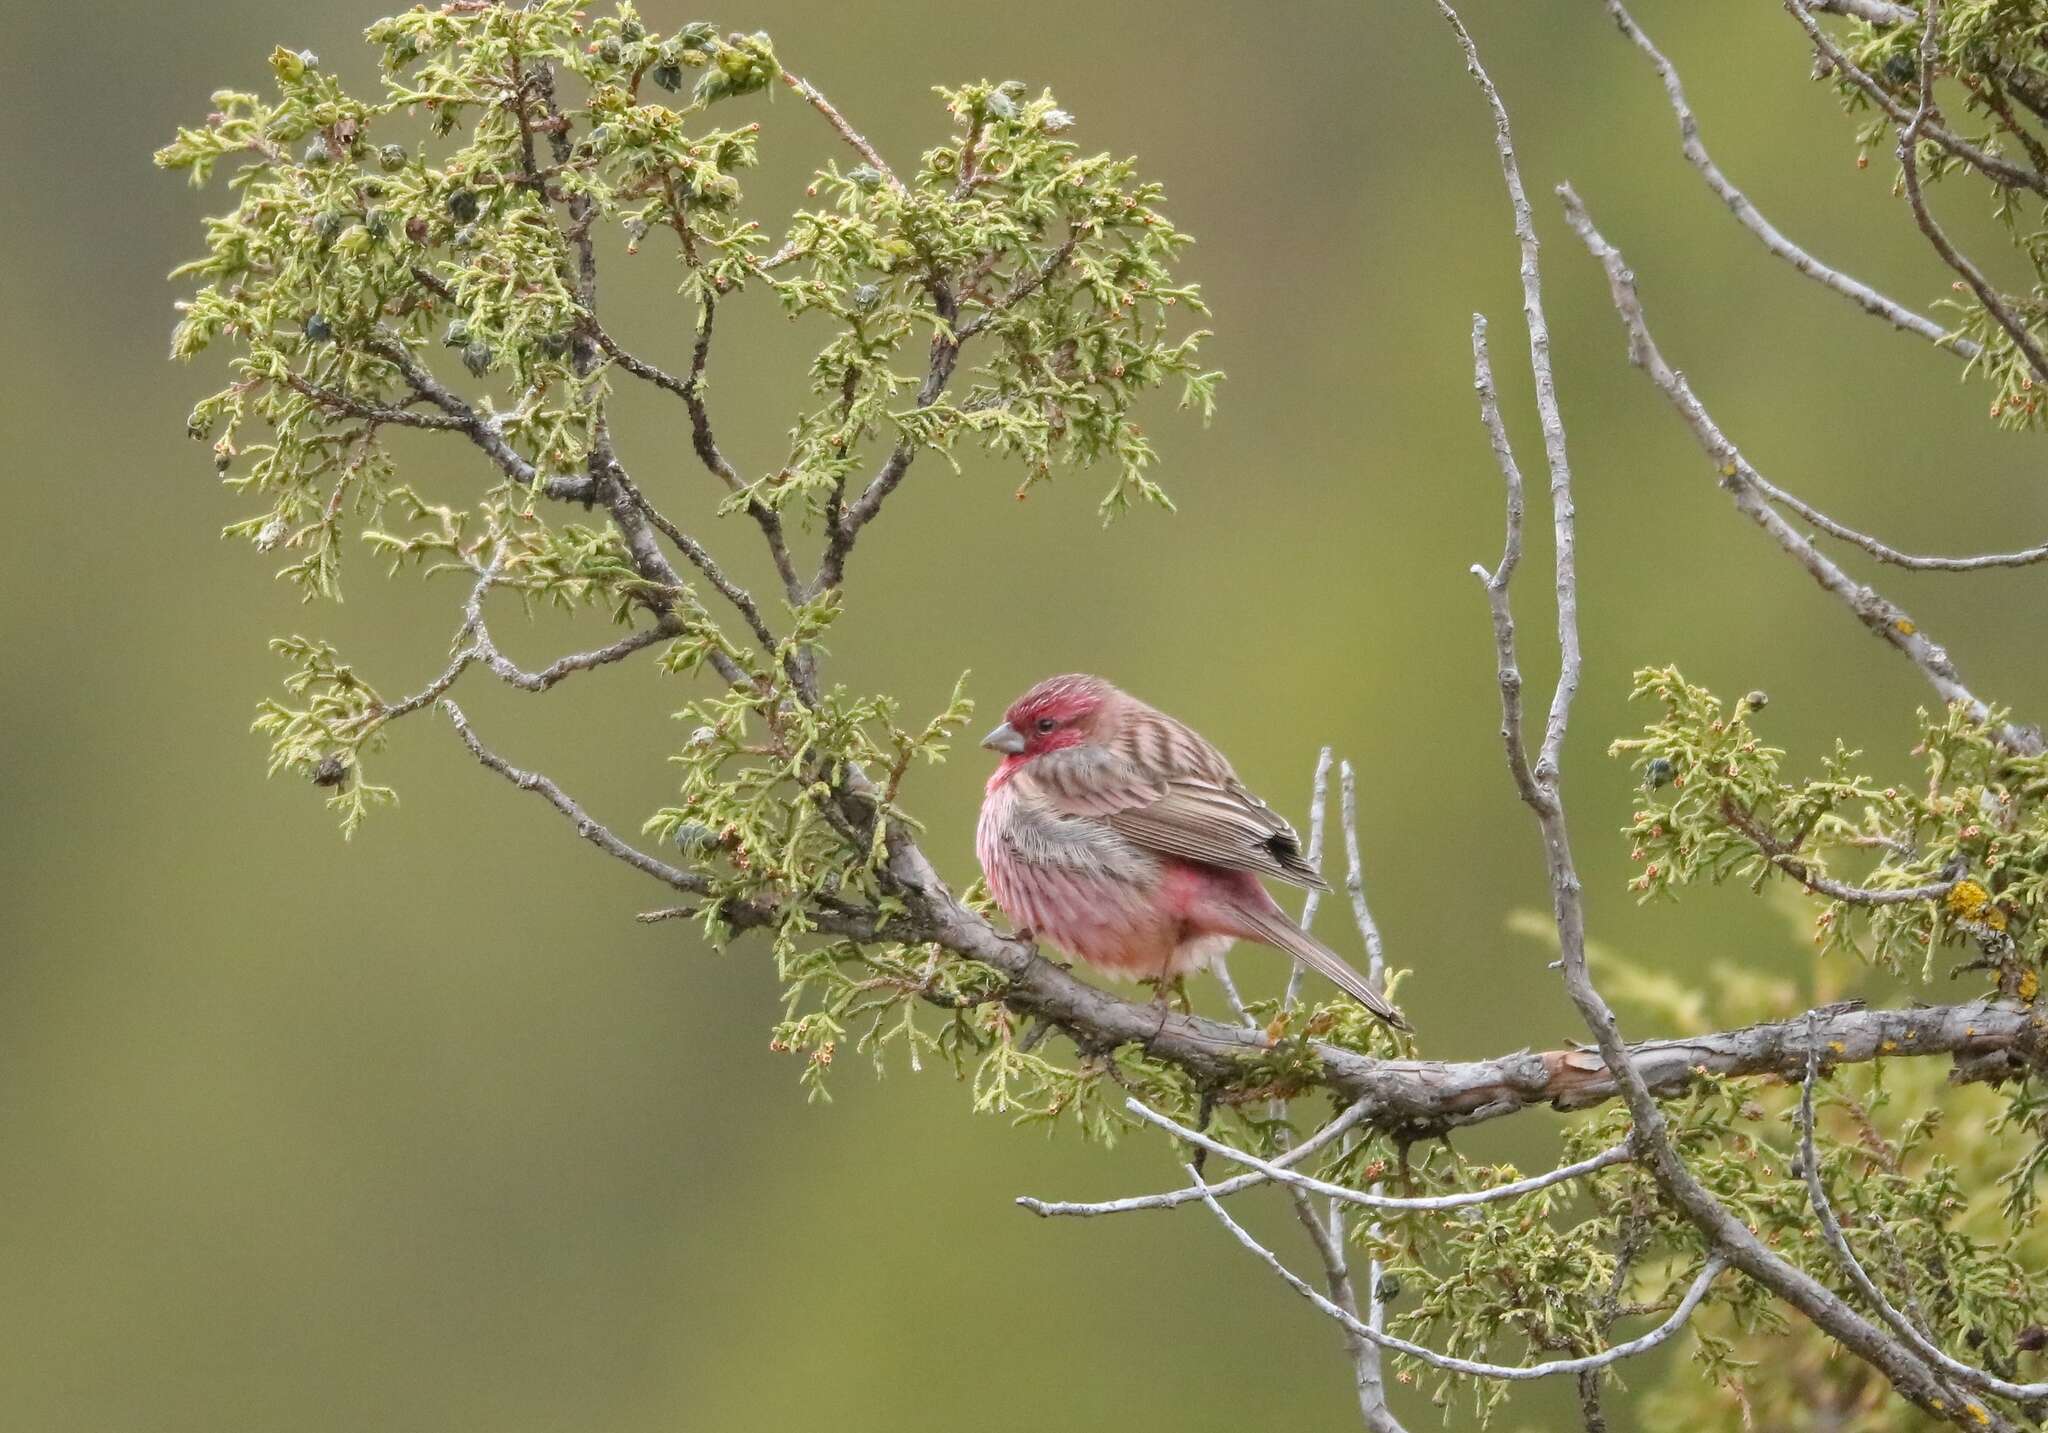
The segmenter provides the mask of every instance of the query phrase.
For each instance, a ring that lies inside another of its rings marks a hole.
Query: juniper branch
[[[1786,8],[1804,29],[1819,54],[1895,122],[1903,126],[1912,122],[1913,114],[1891,96],[1877,80],[1858,66],[1819,26],[1813,15],[1814,7],[1801,0],[1783,0]],[[1922,132],[1949,153],[1997,183],[2048,195],[2048,175],[2030,171],[1997,158],[1937,123],[1928,122]]]
[[[1835,1213],[1820,1172],[1815,1141],[1814,1095],[1821,1059],[1818,1049],[1810,1051],[1801,1083],[1799,1165],[1824,1241],[1846,1276],[1895,1333],[1923,1357],[1958,1382],[1983,1393],[2022,1402],[2037,1402],[2048,1398],[2048,1382],[2021,1384],[2002,1379],[1950,1356],[1890,1302],[1856,1256]]]
[[[1683,1328],[1728,1263],[1721,1255],[1710,1255],[1666,1321],[1643,1335],[1591,1355],[1530,1365],[1503,1365],[1450,1356],[1381,1331],[1357,1319],[1301,1279],[1230,1217],[1214,1198],[1205,1200],[1211,1211],[1238,1242],[1265,1262],[1282,1280],[1357,1337],[1443,1370],[1470,1376],[1508,1381],[1528,1381],[1557,1376],[1576,1375],[1610,1366],[1658,1347]],[[1201,1176],[1189,1166],[1190,1177],[1199,1185]]]
[[[438,379],[400,339],[379,336],[366,342],[365,348],[394,367],[417,398],[430,403],[455,421],[447,426],[466,435],[508,479],[528,487],[536,487],[548,497],[566,501],[593,502],[598,498],[593,481],[588,477],[549,476],[543,480],[532,465],[504,438],[500,420],[479,411]]]
[[[1774,865],[1809,890],[1847,904],[1869,907],[1938,900],[1950,894],[1962,879],[1966,868],[1959,862],[1940,879],[1912,887],[1890,888],[1859,887],[1833,879],[1816,871],[1798,855],[1796,844],[1779,836],[1731,800],[1724,800],[1720,808],[1724,819]]]

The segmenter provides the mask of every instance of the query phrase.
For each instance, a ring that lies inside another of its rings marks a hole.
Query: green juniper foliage
[[[1959,704],[1918,717],[1917,774],[1872,775],[1863,753],[1837,747],[1809,780],[1785,779],[1785,754],[1757,734],[1766,694],[1754,691],[1730,706],[1666,667],[1637,673],[1634,695],[1657,710],[1641,736],[1612,744],[1643,778],[1642,800],[1626,833],[1643,870],[1629,883],[1641,900],[1672,899],[1700,880],[1797,889],[1811,908],[1820,1000],[1855,989],[1860,971],[1929,981],[1984,969],[2008,997],[2034,1002],[2048,939],[2048,757],[2016,754],[2001,741],[2003,713],[1975,719]],[[1822,1170],[1861,1260],[1902,1308],[1918,1302],[1936,1339],[2011,1377],[2040,1350],[2048,1295],[2028,1274],[2048,1252],[2039,1217],[2039,1183],[2048,1166],[2048,1103],[2036,1074],[2022,1066],[1996,1094],[1982,1085],[1945,1093],[1940,1069],[1913,1060],[1841,1070],[1822,1086],[1835,1135],[1820,1142]],[[1670,1109],[1687,1161],[1722,1200],[1819,1279],[1850,1292],[1819,1240],[1795,1167],[1797,1091],[1777,1080],[1703,1080]],[[1697,1330],[1713,1393],[1757,1411],[1785,1397],[1789,1369],[1762,1378],[1745,1365],[1760,1330],[1825,1342],[1750,1298]],[[1802,1352],[1800,1373],[1852,1406],[1865,1394],[1885,1410],[1857,1428],[1897,1428],[1897,1413],[1866,1366],[1836,1367]],[[1597,1175],[1592,1188],[1654,1203],[1642,1172],[1631,1167]],[[1700,1013],[1639,980],[1632,986],[1677,1027],[1698,1026]],[[1812,1002],[1779,998],[1774,1007],[1744,1008],[1723,997],[1723,1020],[1789,1016]],[[1619,1111],[1605,1112],[1603,1139],[1619,1134]],[[1923,899],[1885,900],[1900,891],[1932,891]]]
[[[279,574],[307,600],[340,598],[346,553],[358,543],[391,571],[455,578],[469,595],[444,677],[413,697],[389,697],[324,641],[297,635],[273,643],[292,673],[256,717],[272,764],[325,788],[347,834],[393,793],[364,774],[395,720],[427,706],[476,665],[509,668],[489,641],[484,608],[496,598],[584,611],[660,642],[659,665],[682,683],[678,794],[645,827],[682,856],[705,930],[769,924],[789,1004],[774,1045],[803,1052],[814,1091],[840,1045],[975,1066],[976,1105],[1030,1119],[1072,1113],[1098,1134],[1127,1086],[1191,1114],[1195,1097],[1172,1071],[1114,1051],[1068,1069],[1024,1047],[991,970],[889,932],[901,909],[876,879],[892,831],[915,831],[897,796],[916,764],[940,760],[972,709],[964,688],[931,720],[904,724],[895,700],[834,687],[818,677],[854,537],[917,457],[977,446],[1017,464],[1021,490],[1077,464],[1109,468],[1105,517],[1140,499],[1167,506],[1134,405],[1168,383],[1206,419],[1220,375],[1199,365],[1201,295],[1175,272],[1188,243],[1131,162],[1077,148],[1072,115],[1014,81],[940,89],[941,137],[903,177],[868,162],[824,165],[805,209],[776,223],[748,214],[741,181],[756,161],[767,92],[785,87],[829,121],[871,156],[834,111],[782,68],[770,38],[696,23],[653,33],[629,5],[591,19],[569,0],[513,5],[459,1],[378,21],[366,34],[381,59],[380,89],[358,97],[314,54],[276,49],[273,96],[220,91],[204,124],[182,130],[156,160],[204,185],[225,167],[233,210],[208,222],[205,254],[175,271],[196,284],[173,337],[176,357],[227,347],[232,380],[191,413],[227,485],[254,505],[227,533],[289,560]],[[661,520],[628,477],[605,413],[615,386],[643,378],[669,389],[737,533],[765,536],[786,576],[779,617],[738,594],[739,622],[715,618],[649,532]],[[744,477],[719,452],[706,405],[714,312],[746,298],[775,304],[818,340],[784,462]],[[674,267],[678,310],[697,336],[681,377],[627,354],[599,321],[595,271],[622,254]],[[400,480],[387,440],[395,429],[435,431],[474,446],[483,483],[431,497]],[[785,524],[823,534],[817,576],[795,573]],[[953,1008],[936,1032],[913,1018],[929,1002]],[[863,938],[823,938],[820,920]]]
[[[2001,743],[1996,725],[1975,720],[1959,705],[1919,717],[1921,780],[1884,782],[1863,772],[1863,753],[1839,747],[1821,762],[1822,776],[1795,783],[1782,779],[1783,752],[1762,742],[1753,727],[1765,696],[1753,692],[1726,710],[1713,695],[1668,668],[1639,672],[1634,695],[1661,705],[1661,715],[1640,737],[1612,744],[1644,774],[1645,800],[1628,831],[1643,871],[1631,884],[1644,900],[1666,897],[1699,880],[1739,880],[1757,889],[1774,876],[1806,886],[1819,900],[1815,941],[1896,973],[1911,965],[1930,980],[1941,948],[1966,945],[2008,975],[2015,994],[2029,1000],[2038,992],[2038,967],[2048,937],[2048,757],[2015,754]],[[1889,899],[1914,890],[1932,890],[1933,899]]]
[[[928,719],[821,677],[854,543],[918,458],[977,448],[1014,464],[1021,493],[1067,466],[1105,467],[1104,517],[1165,500],[1134,405],[1162,385],[1206,417],[1220,376],[1199,364],[1199,293],[1177,273],[1187,243],[1131,162],[1082,152],[1053,96],[1007,81],[938,90],[939,138],[900,175],[781,60],[770,38],[697,23],[653,33],[630,6],[590,19],[569,0],[457,0],[370,26],[382,83],[361,99],[310,53],[274,51],[274,97],[226,91],[156,159],[204,184],[225,166],[234,208],[209,222],[173,353],[227,349],[230,379],[189,420],[248,513],[226,532],[284,560],[279,575],[307,601],[338,600],[351,548],[396,574],[453,579],[451,665],[420,691],[391,697],[315,636],[276,640],[290,675],[257,715],[272,765],[325,789],[347,833],[395,795],[364,772],[392,729],[482,669],[529,690],[647,649],[678,687],[677,793],[646,820],[694,917],[711,938],[766,927],[787,1003],[773,1036],[818,1095],[840,1051],[948,1066],[969,1079],[976,1109],[1114,1139],[1127,1095],[1269,1157],[1325,1111],[1314,1041],[1382,1056],[1406,1050],[1348,1001],[1299,1012],[1253,1001],[1274,1040],[1219,1090],[1129,1045],[1057,1059],[1020,1029],[1001,974],[928,940],[882,875],[893,846],[918,830],[900,799],[918,765],[940,760],[971,712],[965,683]],[[1761,693],[1727,706],[1667,668],[1638,675],[1653,721],[1617,747],[1640,776],[1635,892],[1674,900],[1703,880],[1801,892],[1813,905],[1819,968],[1811,991],[1730,976],[1716,999],[1602,956],[1610,987],[1672,1032],[1791,1013],[1878,975],[1935,980],[1945,964],[1988,969],[2007,996],[2035,1000],[2048,931],[2048,758],[2016,756],[1960,708],[1922,717],[1916,770],[1875,775],[1861,753],[1837,749],[1802,781],[1758,732]],[[1866,1266],[1946,1344],[2011,1377],[2042,1377],[2039,1185],[2048,1107],[2033,1076],[1941,1093],[1928,1061],[1829,1072],[1823,1083],[1822,1168]],[[1706,1250],[1639,1165],[1625,1164],[1516,1202],[1355,1223],[1350,1236],[1383,1260],[1390,1327],[1458,1354],[1512,1360],[1593,1352],[1661,1317],[1700,1269]],[[1892,1428],[1879,1384],[1745,1280],[1723,1276],[1693,1332],[1707,1380],[1673,1383],[1655,1407],[1704,1426],[1735,1404],[1762,1427],[1824,1396],[1850,1429]],[[1820,1280],[1844,1286],[1814,1230],[1797,1172],[1797,1088],[1775,1079],[1702,1079],[1666,1105],[1678,1149],[1715,1194]],[[779,466],[744,475],[720,451],[708,411],[715,314],[740,301],[774,304],[816,340]],[[644,496],[606,407],[619,384],[646,381],[682,400],[674,421],[723,497],[718,540],[763,539],[781,576],[779,601],[758,604]],[[2048,92],[2032,6],[1951,5],[1941,64],[1966,84],[1989,144],[2020,141],[2008,111]],[[1314,1161],[1323,1177],[1404,1195],[1486,1188],[1517,1172],[1377,1130]],[[668,264],[693,341],[680,367],[661,368],[617,343],[597,309],[598,264]],[[803,211],[764,222],[744,202],[768,97],[791,91],[777,122],[850,152],[822,163]],[[526,674],[497,654],[487,622],[508,598],[585,615],[608,643]],[[2006,425],[2033,424],[2039,403],[2022,353],[1980,307],[1959,308]],[[425,493],[401,479],[388,441],[401,428],[468,445],[479,477],[466,489]],[[1863,28],[1854,55],[1908,99],[1914,30]],[[1399,1379],[1490,1411],[1506,1389],[1395,1359]],[[1619,1104],[1565,1120],[1568,1160],[1609,1147],[1628,1132]],[[1999,211],[2037,266],[2048,251],[2015,187],[1994,185]],[[790,532],[816,534],[816,574],[797,569]],[[2038,326],[2046,289],[2015,306]]]
[[[1901,975],[1925,982],[1984,968],[2007,996],[2031,1002],[2038,994],[2048,850],[2048,758],[2018,756],[1999,743],[2002,716],[1976,721],[1960,708],[1920,716],[1914,776],[1874,777],[1861,752],[1831,752],[1813,780],[1788,780],[1785,754],[1758,734],[1763,692],[1726,704],[1670,668],[1639,672],[1634,694],[1655,713],[1641,736],[1614,743],[1643,785],[1628,835],[1642,869],[1629,884],[1642,900],[1676,901],[1698,882],[1739,883],[1774,899],[1793,891],[1808,908],[1815,968],[1810,987],[1730,964],[1699,985],[1653,973],[1599,948],[1589,952],[1609,993],[1638,1012],[1633,1032],[1676,1035],[1792,1016]],[[1936,1340],[2011,1379],[2044,1377],[2048,1291],[2029,1275],[2048,1255],[2037,1190],[2048,1161],[2048,1107],[2035,1076],[2016,1069],[2006,1084],[1953,1086],[1930,1060],[1824,1069],[1817,1122],[1821,1170],[1853,1247],[1896,1304],[1917,1307]],[[1669,1313],[1707,1257],[1696,1227],[1664,1199],[1647,1167],[1627,1162],[1530,1196],[1443,1213],[1393,1213],[1353,1234],[1383,1261],[1389,1330],[1450,1354],[1503,1362],[1592,1354]],[[1909,1427],[1881,1378],[1783,1310],[1759,1283],[1723,1275],[1689,1330],[1695,1366],[1671,1378],[1648,1401],[1660,1425],[1806,1427],[1805,1416],[1827,1407],[1860,1433]],[[1799,1168],[1798,1085],[1775,1077],[1702,1077],[1664,1106],[1675,1148],[1713,1194],[1779,1252],[1848,1298],[1855,1294],[1820,1239]],[[1405,1146],[1371,1138],[1324,1161],[1323,1178],[1400,1195],[1435,1195],[1511,1182],[1524,1172],[1470,1158],[1447,1144]],[[1509,1398],[1509,1384],[1454,1375],[1397,1355],[1394,1373],[1447,1409],[1461,1399],[1483,1419]],[[1559,1163],[1584,1159],[1627,1138],[1628,1112],[1617,1102],[1567,1120]],[[1870,895],[1935,887],[1936,895],[1873,905]],[[1273,1127],[1259,1125],[1249,1147],[1276,1153]],[[1526,926],[1555,940],[1548,916],[1531,915]]]

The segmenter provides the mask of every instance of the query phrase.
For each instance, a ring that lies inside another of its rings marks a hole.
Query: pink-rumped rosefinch
[[[977,852],[996,902],[1017,925],[1090,964],[1119,975],[1167,980],[1198,969],[1239,938],[1277,947],[1328,979],[1395,1028],[1409,1028],[1402,1014],[1339,956],[1287,917],[1260,882],[1261,875],[1327,891],[1327,883],[1305,859],[1293,827],[1244,786],[1222,754],[1187,726],[1095,676],[1067,675],[1042,681],[1017,700],[982,744],[1004,757],[988,784],[977,830]]]

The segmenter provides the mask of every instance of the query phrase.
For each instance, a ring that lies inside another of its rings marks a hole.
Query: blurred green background
[[[710,957],[680,930],[630,921],[660,896],[475,765],[430,718],[402,726],[383,768],[405,799],[346,846],[310,789],[266,780],[249,713],[281,674],[263,639],[295,628],[333,637],[388,691],[414,688],[445,652],[454,591],[384,583],[361,561],[345,608],[300,612],[257,554],[214,537],[240,512],[182,422],[218,369],[166,364],[173,266],[224,200],[152,171],[148,155],[220,85],[262,86],[271,45],[311,46],[360,85],[372,78],[358,35],[380,4],[108,3],[90,8],[8,2],[0,100],[12,141],[4,378],[14,478],[0,688],[0,1427],[41,1430],[686,1430],[1349,1427],[1348,1379],[1335,1335],[1199,1213],[1049,1225],[1012,1209],[1011,1196],[1127,1193],[1174,1177],[1163,1147],[1142,1138],[1109,1153],[976,1117],[950,1077],[842,1064],[832,1106],[809,1106],[766,1038],[778,995],[756,943]],[[1047,671],[1097,669],[1198,725],[1297,817],[1320,742],[1359,765],[1370,890],[1430,1054],[1472,1057],[1577,1034],[1544,949],[1503,929],[1508,912],[1545,900],[1533,835],[1500,767],[1485,604],[1466,566],[1498,555],[1499,490],[1471,402],[1467,325],[1485,309],[1525,468],[1539,474],[1511,240],[1485,114],[1425,0],[1259,6],[1211,0],[859,6],[761,0],[711,19],[762,29],[899,162],[943,133],[932,84],[986,76],[1054,85],[1086,145],[1138,153],[1192,233],[1230,381],[1211,431],[1162,410],[1155,428],[1179,511],[1098,529],[1089,473],[1013,502],[1008,470],[923,462],[855,561],[853,616],[834,634],[834,675],[932,711],[964,667],[986,714]],[[1764,255],[1681,164],[1661,89],[1595,4],[1487,4],[1466,12],[1513,112],[1546,246],[1548,299],[1579,487],[1587,669],[1567,771],[1596,936],[1683,973],[1731,958],[1790,973],[1807,961],[1781,915],[1732,891],[1643,912],[1624,893],[1630,776],[1601,749],[1633,723],[1623,699],[1632,667],[1669,660],[1727,693],[1768,688],[1770,733],[1809,758],[1838,732],[1902,771],[1924,685],[1739,519],[1659,397],[1628,367],[1599,276],[1559,221],[1549,187],[1569,176],[1637,269],[1662,343],[1762,468],[1838,514],[1934,549],[2037,541],[2048,518],[2034,444],[1993,433],[1953,361],[1880,327]],[[1777,7],[1660,3],[1638,16],[1680,64],[1718,159],[1790,234],[1910,303],[1928,305],[1948,283],[1890,195],[1887,157],[1858,173],[1850,132]],[[510,759],[544,765],[622,830],[663,800],[676,689],[645,662],[574,682],[544,700],[472,693],[471,715]],[[2041,573],[1885,579],[1983,690],[2037,718],[2048,712]],[[715,397],[726,447],[751,471],[778,452],[805,350],[765,301],[724,313]],[[644,406],[619,425],[640,481],[677,516],[707,524],[712,496],[671,408]],[[787,96],[748,102],[768,126],[752,202],[771,223],[835,147],[815,116]],[[984,758],[972,749],[911,785],[943,871],[965,882]],[[607,290],[653,357],[685,351],[663,262],[612,255]],[[1471,1151],[1546,1163],[1555,1119],[1539,1112],[1463,1140]],[[1540,540],[1520,596],[1532,685],[1551,675]],[[423,484],[454,494],[479,482],[470,454],[419,448]],[[1560,1427],[1559,1392],[1531,1390],[1498,1426]],[[543,660],[574,638],[505,626],[517,655]],[[642,12],[663,29],[700,15],[657,0]],[[1276,957],[1238,957],[1252,984],[1279,979]]]

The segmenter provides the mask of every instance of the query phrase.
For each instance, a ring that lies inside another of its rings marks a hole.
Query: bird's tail
[[[1339,954],[1326,947],[1277,909],[1239,911],[1250,927],[1248,933],[1254,938],[1285,951],[1302,964],[1326,978],[1367,1008],[1373,1015],[1397,1030],[1407,1031],[1413,1029],[1400,1010],[1391,1003]]]

